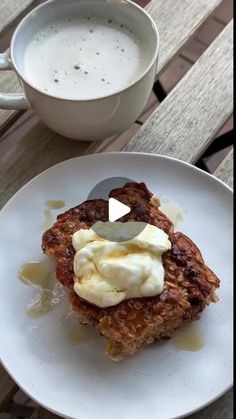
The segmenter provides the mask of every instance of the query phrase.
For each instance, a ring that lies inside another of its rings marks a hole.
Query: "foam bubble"
[[[67,16],[64,20],[52,22],[35,35],[29,43],[24,56],[24,65],[26,76],[30,83],[54,96],[76,99],[82,99],[106,96],[124,88],[137,79],[146,67],[148,54],[144,52],[146,47],[130,29],[122,22],[117,22],[111,18],[105,19],[89,16],[71,18]],[[37,48],[34,47],[37,41]]]

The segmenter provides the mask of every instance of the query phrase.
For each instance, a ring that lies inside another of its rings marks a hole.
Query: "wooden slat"
[[[175,156],[187,161],[194,161],[209,142],[215,133],[228,117],[232,110],[232,22],[227,27],[162,104],[148,121],[139,131],[126,149],[140,151],[159,153]],[[35,127],[15,145],[13,142],[6,150],[6,140],[0,147],[2,173],[0,179],[0,186],[1,204],[5,203],[15,191],[35,175],[55,163],[85,152],[91,144],[63,139],[52,132],[41,124]]]
[[[233,107],[233,23],[231,22],[190,70],[176,87],[161,104],[139,131],[133,139],[124,149],[127,151],[139,151],[169,155],[190,162],[195,162],[205,149],[219,129],[231,114]]]
[[[6,372],[0,364],[0,412],[2,412],[5,408],[10,400],[14,396],[18,389],[17,385],[16,385]]]
[[[9,27],[18,21],[30,8],[34,4],[34,0],[0,0],[0,36],[9,29]],[[7,72],[0,72],[0,92],[18,92],[22,90],[15,74],[11,71]],[[10,120],[15,111],[3,110],[0,109],[0,128],[8,119]]]
[[[6,71],[4,72],[0,72],[0,92],[8,92],[12,93],[16,92],[20,92],[23,90],[22,89],[16,75],[13,71]],[[15,111],[4,110],[0,109],[0,137],[1,137],[2,129],[3,128],[5,124],[7,124],[10,119],[15,112]],[[1,138],[0,139],[1,142]]]
[[[30,419],[60,419],[60,417],[49,412],[44,409],[40,408],[39,408],[33,413],[35,414],[31,415]]]
[[[9,148],[7,146],[7,140],[0,144],[0,207],[24,184],[37,174],[56,163],[82,154],[90,144],[89,142],[75,141],[64,138],[54,133],[41,123],[38,123],[21,139],[17,143],[13,142]]]
[[[233,419],[233,389],[229,391],[215,402],[206,408],[194,414],[187,417],[186,419]]]
[[[233,189],[233,149],[225,158],[221,164],[217,169],[214,174],[216,177],[220,179]]]
[[[16,18],[24,12],[30,6],[33,1],[34,0],[0,0],[0,35],[5,30],[14,22]]]
[[[221,0],[181,0],[176,1],[170,0],[151,0],[146,9],[150,14],[154,20],[158,28],[160,36],[160,54],[158,70],[158,74],[163,71],[168,63],[178,52],[204,22],[214,11],[221,2]]]
[[[163,71],[168,63],[179,51],[200,26],[215,9],[220,4],[221,0],[179,0],[173,3],[173,0],[151,0],[146,9],[150,14],[156,23],[160,34],[160,54],[157,77]],[[0,91],[8,90],[8,83],[4,76],[0,75]],[[0,124],[12,115],[12,112],[0,110]],[[13,81],[10,81],[10,91],[17,91],[18,87],[18,83],[14,85]],[[11,11],[13,8],[14,0],[1,0],[6,5],[9,1]],[[22,3],[32,3],[28,0],[26,0]],[[17,3],[21,4],[21,0],[18,0]]]

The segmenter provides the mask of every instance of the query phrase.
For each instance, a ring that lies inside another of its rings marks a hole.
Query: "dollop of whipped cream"
[[[102,308],[116,305],[125,299],[147,297],[158,295],[163,291],[164,283],[164,268],[162,262],[162,253],[171,248],[171,243],[166,233],[162,230],[152,225],[147,224],[140,234],[125,241],[120,241],[121,230],[125,228],[126,236],[129,231],[131,237],[134,226],[134,222],[119,223],[117,222],[97,222],[96,232],[104,230],[111,232],[112,241],[107,240],[97,235],[93,229],[82,229],[74,233],[72,240],[73,246],[76,252],[74,259],[74,290],[80,297],[97,306]]]

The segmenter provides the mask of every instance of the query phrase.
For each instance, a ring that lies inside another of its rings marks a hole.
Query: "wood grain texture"
[[[33,0],[0,0],[0,36],[4,29],[5,31],[9,25],[10,26],[14,20],[26,10],[33,2]]]
[[[186,419],[233,419],[233,389],[231,389],[224,395],[215,402],[206,408],[194,414],[187,417]]]
[[[117,136],[110,137],[103,141],[95,141],[86,149],[85,154],[91,154],[104,152],[113,151],[120,151],[133,137],[138,131],[140,129],[140,125],[136,123],[134,123],[131,127],[122,134]]]
[[[21,18],[34,4],[34,0],[0,0],[0,35],[6,31],[7,31],[10,26]],[[23,90],[21,88],[17,78],[13,71],[8,71],[6,72],[0,72],[0,92],[19,92]],[[7,121],[11,118],[15,111],[4,110],[0,109],[0,127]]]
[[[30,417],[30,419],[60,419],[60,417],[49,412],[42,408],[38,408]]]
[[[9,93],[20,92],[22,91],[22,87],[21,87],[16,75],[13,71],[3,71],[5,72],[0,72],[0,92],[7,92]],[[4,110],[0,109],[0,134],[1,136],[1,128],[6,122],[15,112],[15,111]],[[1,137],[0,136],[0,141],[1,141]]]
[[[14,142],[10,147],[5,149],[6,145],[4,141],[0,146],[0,207],[6,203],[13,194],[22,186],[35,176],[54,164],[70,158],[83,154],[90,144],[89,142],[76,141],[70,140],[55,134],[41,123],[37,123],[24,137],[16,143]]]
[[[124,149],[126,151],[139,151],[163,154],[181,159],[190,162],[195,162],[205,149],[220,128],[232,112],[233,106],[233,24],[231,22],[208,49],[200,58],[180,82],[142,127],[133,139]]]
[[[4,369],[0,363],[0,413],[6,407],[8,403],[15,394],[17,392],[18,388],[17,386],[9,376]]]
[[[221,2],[221,0],[175,0],[177,1],[169,0],[151,0],[146,9],[150,14],[157,25],[160,36],[160,53],[158,69],[158,74],[163,71],[168,63],[179,51],[203,23],[214,11]]]
[[[170,60],[174,57],[200,26],[215,9],[220,4],[221,0],[174,0],[151,0],[146,9],[150,14],[157,25],[160,36],[160,47],[159,62],[157,76],[164,70]],[[13,15],[13,5],[16,3],[21,4],[21,0],[0,0],[6,10],[7,10],[9,5],[8,15]],[[0,110],[0,124],[10,116],[12,112]],[[2,80],[2,76],[0,73],[0,91],[3,91],[3,87],[4,85],[6,90],[8,87],[7,80]],[[13,91],[17,91],[17,84],[14,88],[14,82],[11,87]],[[22,3],[31,3],[31,0],[24,0]]]
[[[233,188],[233,149],[225,158],[221,164],[217,169],[214,174],[216,177],[220,179],[224,182],[230,187]]]

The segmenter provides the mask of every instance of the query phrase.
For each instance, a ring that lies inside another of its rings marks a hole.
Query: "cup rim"
[[[128,5],[132,8],[139,10],[150,22],[155,34],[156,38],[156,45],[154,53],[149,63],[145,69],[141,74],[135,81],[123,88],[119,89],[114,92],[92,98],[73,98],[61,97],[51,94],[47,93],[43,90],[35,86],[31,83],[27,79],[18,69],[15,59],[14,54],[14,45],[17,37],[22,27],[27,21],[30,17],[34,15],[37,11],[48,6],[49,4],[54,3],[59,0],[48,0],[34,8],[23,18],[14,31],[10,47],[10,56],[11,62],[15,70],[18,75],[29,87],[38,92],[49,98],[59,100],[73,102],[87,102],[105,99],[109,98],[126,91],[131,88],[142,80],[148,73],[152,67],[155,62],[158,58],[160,46],[160,38],[158,29],[153,19],[146,10],[131,0],[120,0],[121,4]]]

